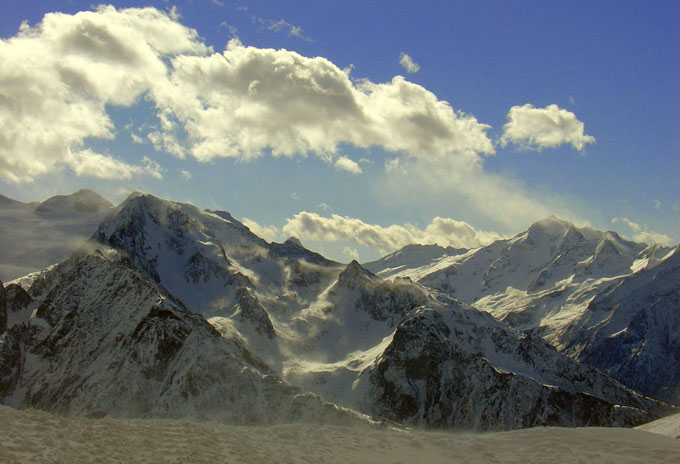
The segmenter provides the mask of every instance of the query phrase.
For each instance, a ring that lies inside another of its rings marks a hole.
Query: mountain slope
[[[395,274],[387,268],[377,268],[378,273],[412,278],[422,284],[455,297],[486,311],[513,327],[525,331],[534,331],[557,348],[575,358],[603,370],[630,387],[649,395],[675,402],[679,400],[680,379],[677,370],[680,348],[678,333],[678,296],[680,292],[680,274],[677,249],[655,245],[650,246],[625,240],[612,232],[602,232],[589,228],[577,228],[571,223],[550,217],[531,226],[527,231],[484,247],[453,256],[443,256],[424,266],[401,270]],[[657,371],[661,365],[670,367],[660,376]]]
[[[325,420],[348,414],[282,382],[319,394],[328,401],[373,415],[416,425],[453,428],[506,429],[545,424],[568,425],[632,425],[657,417],[666,406],[640,396],[599,372],[561,355],[539,338],[510,329],[490,316],[405,278],[383,279],[354,262],[342,266],[310,251],[293,238],[281,244],[264,242],[226,212],[210,211],[135,193],[102,222],[90,241],[65,262],[37,276],[30,287],[31,304],[11,315],[7,336],[0,340],[0,394],[7,405],[38,407],[73,415],[104,414],[114,409],[126,416],[161,416],[211,418],[236,422],[294,420],[299,417]]]
[[[113,250],[106,259],[98,250],[92,253],[81,251],[35,281],[29,291],[31,300],[0,342],[0,395],[4,403],[18,408],[33,407],[71,416],[168,417],[218,420],[236,423],[271,423],[297,421],[356,421],[358,417],[283,383],[238,340],[223,337],[199,315],[188,312],[182,304],[145,276],[129,268]]]

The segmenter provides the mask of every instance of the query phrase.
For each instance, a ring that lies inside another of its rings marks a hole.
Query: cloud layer
[[[452,246],[462,248],[472,248],[482,246],[500,238],[496,233],[477,230],[465,222],[447,218],[435,217],[432,222],[422,229],[410,224],[383,226],[366,223],[359,219],[333,214],[329,217],[324,217],[315,213],[303,211],[288,219],[283,228],[283,232],[301,239],[330,242],[349,242],[364,246],[377,248],[383,253],[391,252],[409,244],[438,244],[442,246]]]
[[[511,108],[507,116],[508,122],[504,125],[503,134],[500,140],[501,145],[504,146],[510,143],[518,144],[526,148],[538,150],[559,146],[563,144],[570,144],[577,150],[583,150],[586,144],[595,142],[594,136],[584,135],[584,124],[576,118],[575,114],[560,108],[556,105],[549,105],[544,108],[536,108],[529,103],[522,106],[515,106]]]
[[[96,154],[103,163],[101,169],[87,168],[94,155],[85,148],[86,138],[112,139],[117,133],[106,106],[130,107],[143,97],[154,105],[160,125],[144,135],[156,149],[180,157],[191,156],[202,162],[220,157],[255,158],[269,151],[274,157],[314,154],[350,172],[359,172],[357,163],[337,157],[338,145],[345,142],[364,149],[374,145],[415,158],[458,156],[475,163],[480,154],[492,154],[495,148],[486,133],[489,127],[453,108],[422,87],[397,76],[385,83],[350,79],[348,73],[322,57],[308,58],[291,51],[244,47],[238,39],[232,39],[223,53],[215,53],[201,42],[196,32],[178,23],[176,14],[169,15],[152,8],[119,10],[108,6],[72,15],[49,13],[36,27],[23,26],[18,36],[0,42],[0,125],[0,173],[7,182],[27,182],[56,168],[69,166],[78,174],[105,177],[126,177],[140,173],[159,174],[147,165],[132,166],[106,154]]]

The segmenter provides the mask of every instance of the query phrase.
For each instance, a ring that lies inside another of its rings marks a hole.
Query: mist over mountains
[[[463,429],[512,429],[543,425],[637,425],[670,412],[680,393],[679,330],[680,273],[677,247],[649,246],[549,217],[514,237],[472,250],[412,245],[372,263],[336,263],[306,248],[294,237],[282,243],[265,242],[227,212],[207,210],[136,193],[116,207],[89,190],[54,198],[37,205],[2,198],[3,237],[16,246],[2,257],[3,271],[12,280],[22,268],[32,272],[60,261],[57,265],[5,284],[0,299],[0,400],[16,408],[32,407],[71,416],[164,417],[220,420],[231,423],[338,422],[354,423],[381,420],[431,427]],[[30,232],[34,226],[75,237],[49,253]],[[17,219],[10,227],[13,210]]]

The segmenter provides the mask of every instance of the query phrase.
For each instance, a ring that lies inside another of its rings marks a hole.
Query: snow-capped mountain
[[[37,271],[62,260],[79,247],[97,228],[102,219],[113,210],[113,204],[91,190],[81,190],[70,195],[63,195],[52,197],[41,203],[23,203],[0,195],[0,272],[0,280],[8,281],[32,272]]]
[[[33,277],[27,297],[7,296],[17,283],[8,285],[5,298],[8,308],[8,331],[0,340],[0,394],[5,404],[36,407],[80,416],[121,410],[120,415],[195,417],[245,422],[291,420],[301,415],[322,420],[353,416],[333,403],[381,418],[428,426],[487,429],[509,429],[543,424],[564,425],[634,425],[658,416],[667,406],[636,394],[612,379],[561,354],[538,337],[512,329],[488,315],[406,278],[383,279],[354,262],[343,266],[306,249],[296,238],[277,245],[260,239],[228,213],[202,209],[135,193],[111,213],[85,245],[66,262]],[[328,404],[302,390],[319,394]]]
[[[601,232],[588,227],[578,228],[568,222],[550,216],[512,238],[495,242],[487,246],[451,256],[444,254],[422,266],[394,269],[385,258],[368,265],[380,275],[407,277],[490,313],[500,320],[517,329],[536,332],[560,351],[605,371],[626,385],[648,395],[675,402],[679,400],[680,377],[678,372],[680,345],[679,319],[680,271],[677,264],[678,248],[642,244],[623,239],[614,232]],[[658,372],[659,366],[664,366],[663,376]]]
[[[7,331],[0,341],[0,396],[5,404],[19,408],[30,407],[48,410],[69,416],[168,417],[226,421],[232,423],[324,422],[337,421],[350,423],[362,420],[358,415],[325,402],[318,397],[285,384],[239,340],[222,336],[199,315],[188,311],[181,303],[146,275],[128,267],[125,259],[112,250],[89,252],[82,250],[36,279],[24,299],[25,305],[12,308]]]

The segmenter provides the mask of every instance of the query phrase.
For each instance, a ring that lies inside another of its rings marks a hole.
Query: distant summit
[[[35,210],[36,213],[48,213],[55,214],[76,212],[89,213],[101,212],[114,207],[113,203],[103,197],[94,191],[87,189],[83,189],[69,195],[60,195],[49,198],[40,204]]]
[[[0,280],[9,281],[59,262],[73,252],[96,230],[99,223],[104,217],[113,211],[113,204],[98,194],[90,190],[81,190],[72,194],[55,196],[41,202],[22,202],[0,195],[0,264]]]

